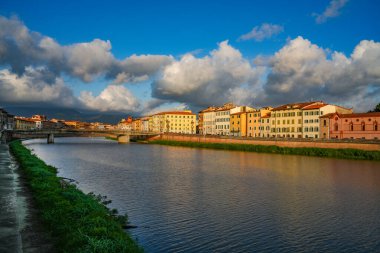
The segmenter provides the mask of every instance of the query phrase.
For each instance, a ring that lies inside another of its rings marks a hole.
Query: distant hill
[[[35,107],[10,106],[5,106],[4,109],[10,113],[14,115],[19,116],[31,117],[32,115],[39,114],[45,115],[49,119],[56,118],[58,119],[75,120],[87,122],[101,122],[106,123],[115,124],[120,121],[121,118],[125,118],[129,115],[118,113],[112,113],[90,112],[81,112],[77,110],[73,109],[63,108]]]

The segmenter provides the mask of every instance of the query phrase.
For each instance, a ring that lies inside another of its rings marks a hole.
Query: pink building
[[[371,113],[359,113],[347,114],[331,113],[320,117],[320,137],[326,139],[380,139],[380,112],[373,112]]]

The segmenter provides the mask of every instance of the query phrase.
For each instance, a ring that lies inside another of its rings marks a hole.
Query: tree
[[[380,112],[380,103],[378,104],[377,105],[374,110],[376,112]]]
[[[380,112],[380,102],[379,105],[378,103],[374,109],[369,111],[370,112]]]

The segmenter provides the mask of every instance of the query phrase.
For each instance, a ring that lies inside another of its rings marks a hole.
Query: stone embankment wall
[[[322,140],[318,139],[314,140],[309,140],[301,139],[297,140],[271,139],[260,139],[231,137],[217,136],[188,135],[173,134],[162,134],[151,138],[148,140],[168,140],[173,141],[196,142],[219,143],[249,144],[252,145],[262,145],[297,148],[307,147],[312,148],[321,148],[340,149],[347,148],[364,150],[373,151],[380,151],[380,142],[371,142],[367,143],[363,142],[335,141],[329,140]]]

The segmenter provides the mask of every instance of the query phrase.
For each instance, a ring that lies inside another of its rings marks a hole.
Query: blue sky
[[[263,56],[269,59],[299,36],[325,51],[327,60],[331,58],[330,52],[339,52],[349,57],[362,40],[380,42],[380,20],[378,16],[380,5],[379,1],[359,0],[324,0],[316,1],[308,0],[286,1],[166,1],[24,1],[13,0],[0,2],[0,15],[9,20],[14,15],[28,29],[55,40],[60,46],[67,46],[79,43],[88,43],[96,39],[104,41],[109,40],[112,46],[111,52],[114,58],[122,60],[133,55],[163,55],[173,57],[174,63],[181,62],[183,55],[190,52],[198,59],[209,56],[213,50],[220,50],[219,43],[228,40],[228,45],[241,54],[243,59],[254,67],[253,61],[258,56]],[[140,103],[138,111],[142,113],[141,105],[152,99],[159,99],[168,106],[179,105],[195,108],[200,108],[206,104],[190,102],[191,95],[165,90],[169,84],[160,78],[165,72],[161,69],[141,82],[124,82],[120,84],[133,94]],[[76,76],[64,72],[59,75],[77,98],[82,91],[90,91],[95,98],[113,82],[100,74],[89,82],[85,82]],[[263,24],[267,24],[280,27],[280,31],[266,37],[260,41],[255,39],[239,40],[241,36],[249,32],[256,27],[259,31]],[[371,90],[374,100],[378,100],[378,95],[372,93],[378,90],[377,71],[371,80],[359,80],[367,85],[366,90]],[[273,72],[276,68],[270,64],[259,79],[264,79]],[[230,87],[241,88],[251,85],[247,78],[243,78],[238,85],[234,84]],[[334,10],[318,21],[318,15],[322,15],[329,8]],[[341,102],[330,94],[326,94],[334,102]],[[202,82],[203,87],[217,80]],[[360,104],[356,106],[363,108],[370,106],[369,104]],[[1,62],[2,68],[7,68],[7,62]],[[336,76],[322,82],[333,82]],[[265,84],[256,84],[266,91]],[[236,101],[250,101],[247,97]],[[262,105],[266,102],[259,101],[257,105]],[[269,104],[277,101],[268,99]],[[214,99],[212,103],[222,102]],[[242,90],[233,90],[234,94]],[[311,99],[308,95],[305,100]],[[223,88],[229,88],[227,84]],[[249,92],[257,92],[253,89]]]

